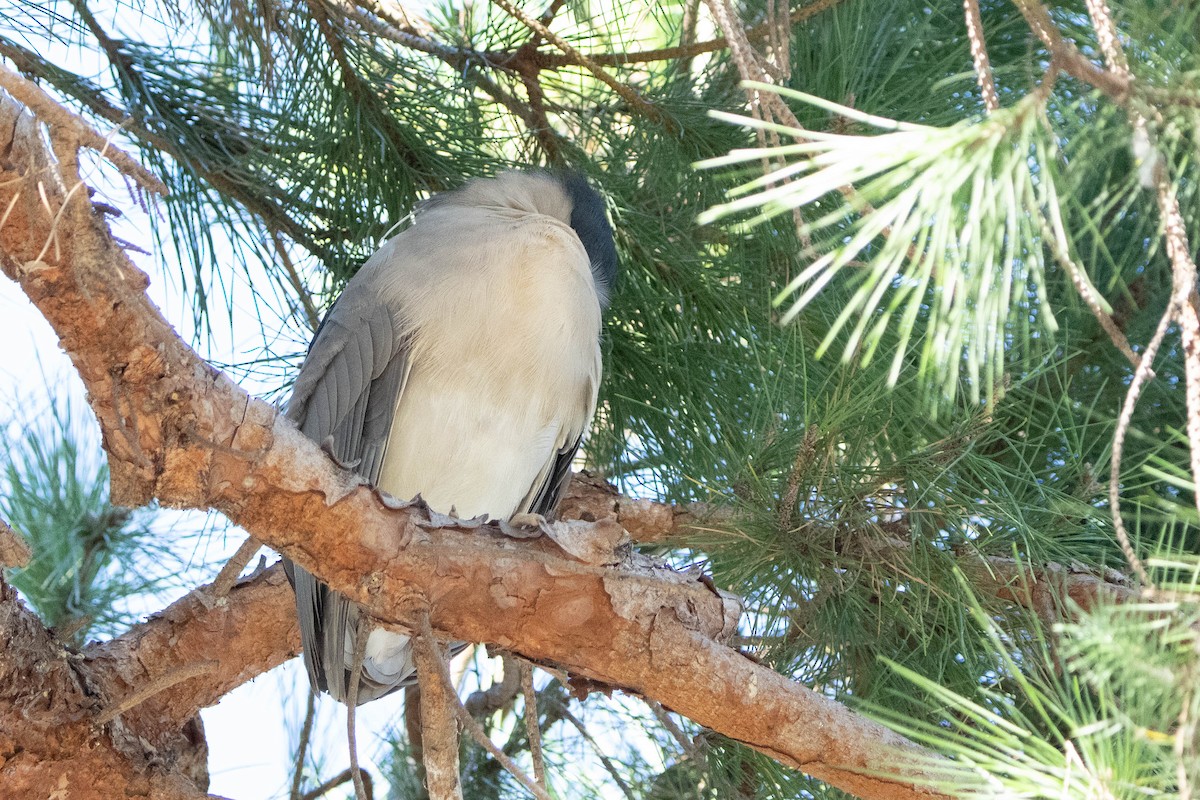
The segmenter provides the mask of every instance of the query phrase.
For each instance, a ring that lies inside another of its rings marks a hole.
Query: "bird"
[[[572,462],[592,423],[601,375],[601,329],[618,272],[618,258],[603,198],[579,172],[526,169],[468,181],[458,188],[436,194],[414,208],[411,225],[384,243],[351,278],[317,329],[284,411],[301,432],[377,488],[401,500],[419,496],[436,512],[504,520],[523,515],[551,516],[570,479]],[[410,637],[372,623],[364,610],[285,558],[284,567],[294,588],[305,664],[312,687],[349,705],[358,626],[369,626],[355,699],[360,706],[416,681]]]

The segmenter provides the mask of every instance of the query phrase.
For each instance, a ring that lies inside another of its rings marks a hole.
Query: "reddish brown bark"
[[[290,589],[279,567],[237,584],[221,601],[210,596],[207,586],[194,592],[116,639],[72,652],[56,641],[0,579],[0,640],[5,643],[0,656],[0,798],[44,798],[61,788],[69,798],[157,797],[166,798],[200,798],[207,785],[207,749],[198,710],[216,702],[226,691],[298,654],[299,638]],[[172,681],[172,676],[198,662],[209,667],[201,674],[158,692],[118,716],[108,713],[126,699]]]
[[[250,397],[189,350],[143,294],[147,280],[116,247],[79,186],[71,144],[58,146],[60,165],[51,164],[33,127],[19,119],[13,103],[0,102],[0,208],[12,209],[0,236],[0,264],[48,318],[85,382],[110,460],[114,501],[139,504],[154,498],[181,507],[216,509],[386,621],[405,623],[404,594],[415,588],[430,600],[433,626],[457,639],[498,643],[530,658],[649,696],[705,725],[862,797],[910,798],[934,796],[918,760],[930,754],[882,727],[719,644],[735,628],[738,604],[695,576],[679,574],[619,547],[600,559],[576,560],[549,538],[513,539],[497,529],[433,518],[424,510],[387,500],[335,465],[269,406]],[[143,735],[232,685],[237,671],[189,699],[185,682],[121,720]],[[115,736],[102,731],[54,751],[81,760],[117,747]],[[178,769],[150,762],[126,764],[130,780],[180,781]],[[612,523],[575,527],[575,535],[605,541]],[[141,647],[150,648],[156,634],[143,631]],[[236,633],[221,622],[218,637]],[[7,768],[0,768],[0,788],[8,778]],[[81,699],[77,713],[91,713]]]
[[[20,800],[58,796],[66,798],[161,798],[165,800],[192,800],[203,796],[207,784],[206,749],[199,718],[155,728],[152,740],[140,741],[135,731],[116,721],[101,733],[92,726],[103,702],[98,677],[86,660],[55,642],[34,615],[21,604],[13,590],[0,580],[0,640],[4,643],[0,662],[0,796]]]

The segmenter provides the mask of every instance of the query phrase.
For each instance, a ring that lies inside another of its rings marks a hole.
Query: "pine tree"
[[[278,474],[249,470],[244,504],[209,476],[243,462],[191,438],[192,399],[145,401],[156,384],[189,395],[173,366],[190,357],[165,338],[157,350],[117,351],[143,333],[84,343],[92,315],[126,313],[135,282],[110,249],[83,248],[89,223],[147,204],[158,272],[177,278],[188,301],[194,346],[220,360],[224,331],[257,310],[259,353],[223,368],[269,400],[284,397],[312,332],[343,284],[421,199],[473,177],[527,164],[577,168],[604,191],[623,270],[607,319],[600,409],[565,516],[593,520],[614,508],[642,551],[740,596],[745,610],[728,645],[763,667],[813,690],[813,717],[788,720],[787,743],[871,717],[909,737],[907,743],[869,727],[802,758],[763,739],[741,705],[689,720],[630,673],[608,676],[623,694],[580,678],[599,665],[534,670],[535,702],[520,664],[543,643],[518,642],[500,663],[478,652],[463,678],[466,709],[496,746],[561,797],[1191,797],[1200,779],[1200,572],[1196,480],[1200,473],[1200,298],[1197,294],[1200,8],[1138,0],[1046,6],[1036,0],[950,4],[816,0],[791,9],[772,0],[516,4],[511,0],[420,7],[355,0],[116,3],[39,1],[6,4],[0,28],[0,87],[46,125],[57,162],[43,161],[15,117],[0,115],[0,250],[3,266],[56,326],[84,379],[103,432],[117,500],[216,508],[269,544],[297,548],[253,503]],[[76,648],[102,723],[77,740],[10,731],[26,687],[0,691],[0,786],[15,792],[51,776],[92,735],[116,753],[112,773],[176,798],[205,791],[202,744],[189,750],[165,731],[126,765],[131,740],[155,714],[193,727],[190,714],[293,654],[287,591],[276,570],[233,584],[257,542],[207,590],[194,591],[166,616],[196,624],[226,612],[259,621],[261,651],[234,670],[146,644],[145,673],[95,666],[159,635],[152,619],[120,638]],[[9,452],[3,513],[32,543],[32,565],[84,545],[89,583],[116,574],[122,548],[87,549],[89,532],[26,511],[41,453],[75,453],[71,441]],[[460,762],[465,797],[527,796],[515,775],[464,734]],[[7,592],[0,629],[29,646],[0,652],[0,681],[34,673],[21,654],[50,663],[36,625]],[[385,780],[395,798],[422,796],[422,741],[412,726],[393,730]],[[291,797],[350,778],[325,773],[300,744]],[[39,600],[26,569],[10,579],[50,625],[60,625],[63,600]],[[254,409],[214,377],[208,407]],[[89,518],[107,531],[130,519],[104,502]],[[78,146],[84,177],[104,192],[87,203],[73,177]],[[734,673],[696,671],[697,696]],[[227,645],[235,661],[257,641],[250,634]],[[898,743],[907,750],[884,758],[872,746]],[[144,589],[99,581],[114,596]]]

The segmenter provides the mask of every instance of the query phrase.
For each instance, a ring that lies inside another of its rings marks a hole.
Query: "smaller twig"
[[[445,666],[445,657],[440,651],[428,620],[429,613],[428,606],[423,602],[414,610],[421,622],[421,631],[412,641],[420,689],[421,734],[427,787],[431,800],[462,800],[463,794],[460,778],[458,734],[454,719],[453,707],[461,705],[453,685],[442,680],[441,673]]]
[[[1144,350],[1139,365],[1135,371],[1127,391],[1114,433],[1109,484],[1109,498],[1115,533],[1124,556],[1145,590],[1150,591],[1153,587],[1146,569],[1133,547],[1120,510],[1120,470],[1125,438],[1131,423],[1133,412],[1144,384],[1152,375],[1152,363],[1173,319],[1173,308],[1168,308],[1162,317],[1151,339]]]
[[[213,596],[219,598],[227,596],[229,592],[238,579],[242,572],[262,546],[261,542],[253,536],[249,536],[222,568],[210,586],[210,591]]]
[[[592,749],[606,770],[617,784],[628,800],[634,800],[635,795],[620,774],[612,760],[605,754],[590,732],[586,728],[581,720],[576,717],[567,707],[567,700],[561,700],[559,713],[578,730],[580,734]]]
[[[681,23],[680,44],[681,48],[688,48],[694,45],[696,41],[697,26],[699,15],[700,0],[685,0]],[[693,56],[689,55],[684,55],[679,58],[681,70],[685,73],[690,73]]]
[[[646,699],[646,703],[658,721],[679,744],[689,759],[698,765],[703,765],[706,761],[705,755],[669,715],[659,702]]]
[[[507,755],[491,740],[477,720],[468,713],[453,691],[453,685],[446,662],[442,659],[438,659],[438,672],[443,684],[454,700],[452,705],[461,725],[468,731],[478,744],[486,750],[538,800],[551,800],[550,796],[535,782]],[[418,614],[419,634],[432,640],[433,634],[428,614]]]
[[[56,262],[61,260],[61,254],[58,233],[58,228],[61,221],[68,212],[70,202],[80,189],[84,189],[85,185],[82,181],[78,181],[68,190],[57,211],[51,218],[50,229],[45,242],[35,261],[42,262],[52,245],[54,249]],[[44,204],[48,207],[48,201],[45,194],[44,184],[38,182],[38,189]],[[72,141],[70,146],[64,149],[74,149],[77,145],[78,141]],[[56,146],[56,154],[61,155],[58,151]]]
[[[347,705],[347,734],[351,775],[357,800],[369,800],[366,787],[358,757],[356,730],[356,714],[365,650],[370,628],[365,614],[360,613],[357,619]]]
[[[353,771],[350,767],[342,772],[301,796],[299,800],[316,800],[335,788],[353,780]],[[370,773],[363,772],[362,779],[368,799],[373,797],[373,780]]]
[[[506,654],[502,657],[503,671],[501,681],[493,683],[488,689],[473,692],[469,695],[464,704],[469,713],[475,718],[484,718],[501,709],[514,699],[521,690],[520,670],[517,659]]]
[[[210,672],[218,667],[218,661],[206,660],[178,667],[152,681],[123,700],[99,713],[96,718],[95,725],[100,726],[106,725],[117,717],[132,709],[158,694],[184,681]]]
[[[743,80],[767,84],[773,83],[760,63],[749,42],[746,31],[728,0],[707,0],[712,15],[728,41],[731,54]],[[796,129],[804,128],[792,111],[777,93],[748,89],[752,107],[762,107],[778,122]]]
[[[546,10],[539,18],[539,23],[548,28],[554,20],[558,13],[566,4],[566,0],[553,0]],[[523,47],[535,50],[540,43],[542,38],[540,34],[535,32],[526,43]]]
[[[294,762],[291,790],[289,796],[291,800],[301,800],[301,787],[303,775],[303,768],[315,720],[316,694],[310,687],[307,699],[305,715],[302,726]]]
[[[578,60],[579,65],[587,69],[599,80],[611,88],[632,107],[638,110],[648,118],[662,125],[672,132],[677,125],[657,107],[647,101],[632,87],[619,81],[564,39],[553,32],[508,0],[492,0],[493,3],[569,56]]]
[[[974,67],[985,105],[989,113],[997,111],[1000,106],[983,32],[981,13],[978,0],[963,0],[966,25]]]
[[[1043,237],[1049,245],[1054,257],[1067,273],[1077,291],[1114,345],[1136,370],[1141,360],[1133,350],[1125,334],[1101,304],[1100,298],[1094,285],[1089,281],[1083,268],[1072,259],[1065,249],[1066,240],[1055,235],[1047,222],[1043,218],[1042,223]],[[1058,210],[1052,210],[1056,215]]]
[[[539,145],[545,153],[551,164],[561,163],[562,153],[546,110],[545,96],[535,70],[523,70],[518,71],[529,100],[530,118],[527,123]]]
[[[1179,323],[1185,361],[1185,397],[1187,413],[1186,429],[1189,441],[1190,465],[1193,481],[1200,481],[1200,296],[1197,292],[1197,266],[1193,258],[1185,221],[1175,193],[1166,176],[1166,169],[1160,164],[1157,170],[1157,198],[1163,221],[1167,253],[1172,265],[1172,295],[1167,317]],[[1194,501],[1200,509],[1200,491],[1195,491]]]
[[[797,450],[792,469],[789,475],[786,490],[778,510],[779,526],[781,530],[788,530],[792,527],[801,485],[800,483],[805,471],[809,467],[815,450],[819,432],[815,426],[808,426]]]
[[[168,194],[167,186],[127,153],[111,143],[111,139],[100,134],[83,119],[58,103],[34,83],[0,65],[0,86],[44,122],[52,127],[59,127],[71,131],[80,145],[89,147],[130,177],[145,190],[164,196]]]
[[[0,567],[21,568],[28,566],[32,558],[32,551],[30,546],[23,536],[13,529],[5,521],[0,520]]]
[[[528,662],[522,661],[519,666],[520,679],[525,703],[525,723],[530,745],[530,750],[534,771],[534,779],[543,789],[547,789],[546,775],[541,734],[538,717],[537,696],[533,682],[532,673],[532,666]]]
[[[1128,64],[1125,57],[1111,12],[1104,0],[1084,0],[1097,35],[1097,41],[1109,69],[1118,76],[1128,79],[1130,75]]]
[[[1047,10],[1039,0],[1015,0],[1017,6],[1031,29],[1042,41],[1053,58],[1059,62],[1063,70],[1077,79],[1100,90],[1117,102],[1123,105],[1128,101],[1131,81],[1111,71],[1099,68],[1072,43],[1064,39]]]

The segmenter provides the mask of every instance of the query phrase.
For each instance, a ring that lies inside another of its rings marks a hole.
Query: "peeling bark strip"
[[[339,468],[265,403],[251,398],[187,347],[145,296],[146,277],[128,261],[88,202],[76,172],[74,147],[55,143],[58,164],[52,162],[35,127],[12,101],[0,100],[0,206],[9,210],[0,235],[0,265],[25,291],[54,327],[88,388],[90,402],[100,422],[112,473],[114,502],[143,504],[153,498],[180,507],[216,509],[385,621],[405,624],[404,596],[413,586],[431,600],[433,626],[457,639],[500,644],[526,657],[643,694],[718,732],[747,743],[786,764],[864,798],[940,797],[919,765],[930,752],[718,643],[734,630],[739,604],[693,575],[679,574],[626,550],[614,552],[610,567],[568,557],[549,537],[518,540],[494,527],[450,520],[382,497],[352,474]],[[130,763],[130,779],[159,774],[160,767]],[[189,682],[167,690],[186,699]],[[880,774],[906,775],[904,780],[881,779]]]

